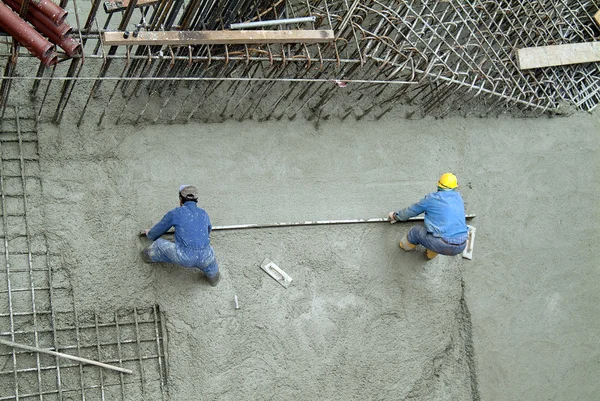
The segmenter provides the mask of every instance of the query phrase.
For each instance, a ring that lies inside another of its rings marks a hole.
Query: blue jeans
[[[199,249],[193,248],[177,247],[175,243],[161,238],[159,238],[143,251],[152,262],[159,262],[175,264],[191,270],[201,271],[209,278],[215,277],[219,271],[218,266],[213,249],[210,245],[204,248]]]
[[[413,244],[419,244],[430,250],[440,254],[450,256],[462,253],[466,246],[466,241],[460,245],[453,245],[447,243],[440,238],[434,236],[426,230],[423,226],[415,225],[408,231],[408,241]]]

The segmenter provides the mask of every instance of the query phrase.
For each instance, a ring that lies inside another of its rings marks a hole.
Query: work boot
[[[218,283],[220,280],[220,272],[216,272],[218,273],[216,275],[212,277],[207,277],[206,275],[206,279],[211,286],[215,287]]]
[[[408,236],[406,233],[403,238],[401,240],[399,244],[399,247],[402,249],[407,252],[415,250],[416,246],[416,245],[409,242],[408,240]]]
[[[431,250],[427,249],[426,250],[425,255],[427,260],[430,260],[434,258],[439,254]]]
[[[152,261],[148,253],[148,248],[145,248],[145,249],[141,251],[143,261],[147,263],[152,263]]]

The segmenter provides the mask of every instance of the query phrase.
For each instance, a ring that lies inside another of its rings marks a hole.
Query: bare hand
[[[151,230],[149,229],[145,229],[144,232],[144,233],[147,237],[149,231]]]
[[[397,222],[396,218],[394,216],[394,212],[390,212],[388,215],[388,219],[389,219],[391,224],[393,224]]]

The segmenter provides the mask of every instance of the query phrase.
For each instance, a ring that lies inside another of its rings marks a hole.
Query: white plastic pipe
[[[298,23],[309,22],[314,22],[316,19],[316,17],[312,16],[310,17],[301,17],[295,18],[274,20],[264,21],[259,21],[243,23],[235,23],[230,25],[230,29],[236,29],[253,28],[260,27],[277,25]]]

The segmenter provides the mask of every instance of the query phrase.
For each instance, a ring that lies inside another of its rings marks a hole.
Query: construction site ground
[[[600,353],[598,346],[600,299],[598,291],[600,192],[600,113],[554,118],[460,118],[408,120],[389,116],[379,121],[322,121],[318,127],[303,120],[259,123],[252,121],[211,124],[116,126],[91,122],[77,128],[73,121],[38,126],[40,193],[32,223],[43,226],[50,250],[59,255],[54,266],[72,286],[76,310],[101,312],[157,303],[166,316],[168,400],[596,400],[599,393]],[[194,184],[200,189],[200,205],[209,212],[213,225],[385,217],[388,212],[410,205],[435,188],[437,177],[446,170],[456,172],[468,212],[478,215],[471,222],[477,229],[473,261],[443,256],[427,263],[422,252],[404,253],[397,244],[412,223],[279,228],[213,232],[212,241],[222,272],[222,282],[214,289],[193,273],[170,265],[143,263],[139,253],[148,242],[137,235],[176,205],[179,184]],[[259,268],[268,257],[294,279],[287,290]],[[161,399],[160,393],[147,393],[143,399]]]

